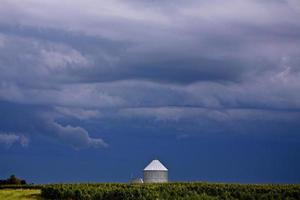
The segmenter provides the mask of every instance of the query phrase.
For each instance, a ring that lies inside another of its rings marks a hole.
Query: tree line
[[[26,180],[23,180],[18,178],[14,175],[11,175],[10,177],[4,180],[0,180],[0,185],[26,185],[26,183],[27,185]]]

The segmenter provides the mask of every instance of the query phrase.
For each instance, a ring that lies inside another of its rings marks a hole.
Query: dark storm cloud
[[[148,51],[147,46],[140,50],[137,44],[131,44],[119,41],[113,41],[96,37],[91,37],[84,35],[78,35],[72,32],[65,32],[49,29],[35,29],[31,27],[22,27],[2,26],[0,30],[6,40],[5,52],[1,53],[2,66],[10,66],[10,68],[20,68],[26,73],[30,72],[28,79],[26,79],[26,76],[19,80],[22,84],[26,84],[25,81],[36,75],[35,82],[39,77],[43,76],[42,81],[46,78],[55,84],[55,81],[64,82],[102,82],[131,79],[144,79],[163,82],[184,83],[190,83],[202,80],[237,81],[249,64],[239,60],[234,60],[227,58],[211,58],[203,56],[197,53],[201,48],[194,47],[194,53],[180,50],[180,46],[174,46],[175,52],[171,49],[152,50]],[[3,74],[7,79],[12,69],[5,68],[2,72],[9,71]],[[48,58],[44,56],[51,56],[52,63]],[[48,73],[43,73],[46,69]],[[57,70],[61,74],[56,74]],[[24,68],[30,68],[25,71]],[[34,74],[31,68],[34,68]],[[51,75],[55,73],[56,77]],[[82,67],[84,65],[89,67]]]
[[[103,146],[107,144],[101,139],[101,133],[92,133],[97,138],[91,138],[87,130],[75,123],[64,126],[56,121],[57,118],[74,119],[86,121],[109,120],[111,124],[116,120],[126,121],[130,117],[161,122],[166,120],[172,123],[179,121],[209,121],[210,130],[216,122],[222,131],[232,121],[238,123],[241,118],[246,122],[258,117],[261,121],[274,119],[272,112],[276,111],[277,120],[290,120],[292,126],[296,124],[300,107],[300,97],[298,93],[300,84],[300,26],[298,20],[300,16],[300,6],[297,0],[275,1],[257,1],[243,0],[219,1],[118,1],[100,2],[91,0],[88,4],[82,1],[47,1],[41,2],[33,0],[29,3],[13,0],[2,2],[0,12],[0,99],[17,104],[21,107],[32,106],[37,115],[31,120],[35,122],[30,129],[24,128],[26,119],[20,118],[19,131],[26,129],[28,134],[35,134],[32,129],[41,130],[44,134],[56,137],[74,147]],[[199,130],[208,131],[207,126],[198,125]],[[3,132],[14,132],[13,127],[7,127]],[[17,110],[12,109],[12,118]],[[47,107],[46,111],[38,106]],[[43,123],[43,128],[37,125]]]
[[[214,11],[213,7],[218,10],[223,4],[218,1],[198,3],[194,0],[184,5],[179,1],[177,6],[167,1],[162,3],[156,2],[150,2],[138,3],[134,1],[128,1],[121,10],[125,13],[132,11],[131,15],[127,16],[115,13],[108,15],[100,12],[90,14],[91,7],[86,7],[86,13],[78,13],[79,16],[83,15],[83,21],[93,19],[91,26],[85,27],[81,21],[74,23],[67,23],[68,28],[59,24],[55,26],[42,23],[43,18],[29,21],[33,23],[17,21],[23,25],[15,26],[2,25],[2,32],[11,35],[16,35],[20,37],[39,39],[59,45],[63,44],[77,51],[91,62],[90,67],[82,70],[75,68],[66,71],[61,79],[65,81],[69,78],[86,82],[110,81],[132,79],[144,79],[165,82],[191,83],[200,80],[237,81],[245,74],[255,71],[260,72],[278,66],[278,61],[287,54],[294,54],[299,50],[297,46],[299,41],[299,25],[294,22],[294,17],[298,16],[298,12],[291,12],[288,2],[282,3],[237,1],[236,6],[227,10]],[[74,11],[80,2],[71,5],[71,9],[65,13],[67,22],[70,16],[74,16]],[[100,8],[111,8],[111,3],[96,5]],[[165,9],[172,9],[175,13],[166,16]],[[241,13],[238,9],[248,7],[253,8]],[[136,8],[145,9],[146,13],[142,15]],[[263,8],[268,8],[265,14],[260,12]],[[233,2],[224,4],[225,8],[229,7]],[[12,9],[17,9],[13,3],[9,3]],[[29,12],[25,15],[26,19],[33,14]],[[144,3],[150,4],[149,8],[143,7]],[[43,63],[29,63],[33,65],[43,65]],[[49,3],[54,7],[60,6],[55,3]],[[18,11],[25,12],[27,7]],[[277,14],[278,9],[283,13]],[[262,14],[260,18],[255,14]],[[42,43],[39,48],[44,48]],[[58,20],[54,16],[53,21]]]
[[[40,106],[20,105],[13,103],[9,103],[1,100],[0,105],[1,112],[0,119],[0,125],[1,129],[0,134],[0,142],[9,147],[15,143],[19,143],[23,146],[27,146],[31,137],[36,137],[43,136],[53,140],[73,147],[76,149],[91,147],[102,147],[108,145],[100,138],[94,138],[90,137],[89,133],[83,128],[79,126],[66,125],[62,125],[54,120],[59,116],[55,113],[51,112],[50,108],[46,106]]]

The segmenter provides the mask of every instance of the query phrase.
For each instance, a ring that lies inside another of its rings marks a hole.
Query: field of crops
[[[211,200],[254,200],[258,199],[275,200],[300,200],[300,185],[252,185],[230,184],[219,184],[197,183],[166,183],[164,184],[65,184],[47,185],[42,188],[42,197],[49,199],[60,199],[89,200],[182,200],[186,199]]]

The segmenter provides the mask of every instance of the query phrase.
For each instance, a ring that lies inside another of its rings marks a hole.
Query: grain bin
[[[137,178],[130,181],[132,182],[129,183],[138,184],[143,183],[143,179],[141,178]]]
[[[168,182],[168,169],[158,160],[153,160],[149,165],[148,164],[144,170],[144,183],[161,183]]]

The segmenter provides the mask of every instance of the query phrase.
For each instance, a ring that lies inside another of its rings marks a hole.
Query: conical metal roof
[[[148,164],[144,170],[145,171],[168,171],[168,170],[160,161],[156,159],[157,160],[153,160],[150,164]]]

